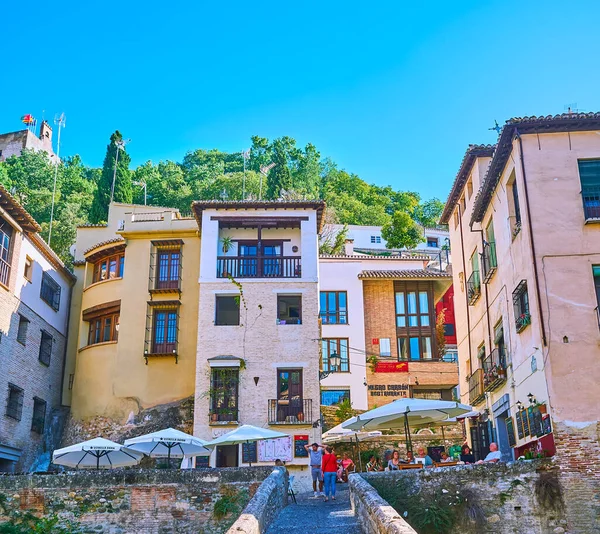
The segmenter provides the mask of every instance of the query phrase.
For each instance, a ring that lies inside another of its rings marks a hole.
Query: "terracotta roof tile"
[[[96,249],[109,244],[118,243],[125,243],[125,239],[121,237],[118,237],[100,242],[94,245],[83,252],[84,256],[88,254]]]
[[[363,279],[369,278],[374,279],[452,279],[450,273],[422,269],[420,270],[365,270],[358,274],[358,278]]]

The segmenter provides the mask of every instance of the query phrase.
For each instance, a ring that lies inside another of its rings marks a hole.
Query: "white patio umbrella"
[[[362,473],[362,460],[360,454],[360,442],[378,438],[382,436],[382,431],[371,431],[367,432],[357,431],[342,428],[342,423],[323,433],[322,438],[323,443],[327,444],[344,442],[348,442],[352,444],[356,444],[358,454],[358,458],[361,471]]]
[[[435,400],[408,398],[402,398],[349,419],[342,424],[342,428],[346,429],[367,431],[404,428],[407,440],[407,449],[412,451],[412,445],[410,437],[410,425],[419,426],[440,421],[472,411],[472,407],[453,401]]]
[[[180,458],[198,456],[207,456],[211,454],[211,450],[204,446],[206,441],[172,428],[168,428],[163,430],[125,440],[125,446],[140,452],[154,458],[168,458],[169,464],[171,457]]]
[[[143,457],[142,453],[106,439],[98,437],[90,440],[57,450],[53,451],[53,463],[70,467],[81,468],[112,468],[136,465],[140,462]]]
[[[233,445],[269,439],[274,439],[286,437],[290,436],[284,433],[250,425],[242,425],[236,429],[221,436],[211,441],[205,443],[205,447],[215,447],[221,445]]]

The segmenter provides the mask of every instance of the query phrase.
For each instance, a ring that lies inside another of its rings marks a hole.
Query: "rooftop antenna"
[[[223,188],[223,190],[220,195],[221,198],[223,202],[224,201],[228,200],[228,194],[225,188]]]
[[[576,102],[572,103],[566,104],[564,106],[564,111],[568,114],[578,113],[580,111],[577,106]]]
[[[259,190],[259,200],[262,200],[262,188],[263,180],[262,176],[267,177],[269,172],[272,168],[276,166],[276,163],[271,163],[267,165],[260,166],[260,174],[261,174]]]
[[[243,159],[243,185],[242,200],[246,199],[245,187],[246,181],[246,162],[250,157],[250,149],[245,149],[247,150],[242,150],[241,154]]]
[[[488,128],[489,129],[487,130],[496,131],[499,136],[502,128],[499,125],[497,121],[498,120],[494,120],[495,124],[494,127]]]
[[[59,115],[55,115],[54,124],[58,126],[57,142],[57,146],[54,178],[50,220],[48,236],[48,245],[51,245],[52,230],[53,220],[53,215],[55,204],[56,187],[58,170],[60,163],[59,152],[60,154],[60,141],[61,129],[66,126],[66,117],[64,112]]]
[[[110,202],[113,203],[115,185],[117,168],[119,152],[120,150],[124,150],[126,145],[132,140],[130,139],[122,139],[116,142],[116,149],[117,149],[114,168],[113,178],[111,190],[111,195]]]

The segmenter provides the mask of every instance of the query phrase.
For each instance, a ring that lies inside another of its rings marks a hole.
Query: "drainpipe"
[[[546,331],[545,327],[541,301],[541,297],[537,264],[534,239],[532,228],[531,215],[524,159],[522,140],[518,131],[515,127],[515,135],[519,142],[520,160],[523,179],[527,215],[527,219],[533,266],[536,292],[538,307],[538,311],[541,325],[542,341],[544,346],[547,346]]]
[[[466,263],[464,246],[463,229],[463,215],[461,207],[460,202],[458,203],[459,221],[461,241],[461,252],[463,264],[463,281],[465,288],[465,301],[466,307],[467,325],[467,329],[468,333],[467,336],[468,340],[469,364],[470,371],[472,371],[472,356],[471,339],[470,316],[469,311],[468,292],[466,289]]]
[[[483,276],[481,276],[480,285],[484,286],[485,304],[485,310],[487,322],[488,340],[488,344],[491,352],[492,349],[491,334],[491,326],[489,312],[489,304],[488,289],[487,284],[483,284]],[[477,230],[473,230],[472,223],[469,226],[471,232],[479,232],[481,238],[482,250],[485,250],[484,239],[484,234],[483,229]],[[483,261],[484,254],[482,254],[481,257],[480,273],[483,274],[483,267],[484,259]]]

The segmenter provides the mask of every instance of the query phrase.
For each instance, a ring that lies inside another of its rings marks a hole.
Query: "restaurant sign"
[[[408,366],[408,362],[377,362],[375,369],[375,373],[386,373],[399,372],[408,373],[409,371]]]
[[[409,395],[409,384],[401,384],[379,385],[372,384],[368,386],[368,391],[371,396],[383,396],[402,397],[407,398]]]

